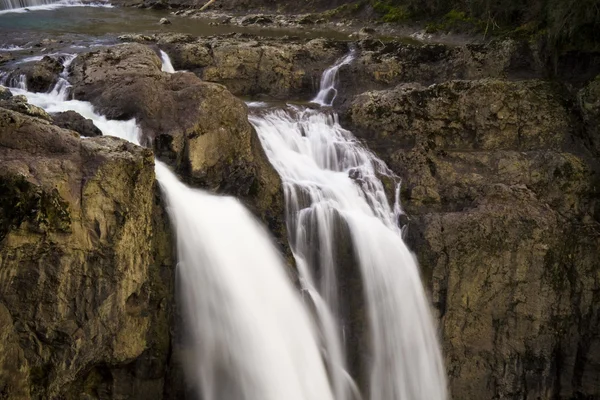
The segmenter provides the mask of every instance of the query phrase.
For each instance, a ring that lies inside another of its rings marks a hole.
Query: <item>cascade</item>
[[[355,51],[351,50],[347,55],[340,59],[332,66],[326,69],[323,73],[320,82],[320,89],[316,97],[311,102],[324,106],[331,106],[333,103],[337,95],[336,81],[338,76],[338,71],[342,66],[350,64],[355,59]]]
[[[285,273],[285,265],[266,231],[241,203],[233,198],[212,195],[204,191],[192,189],[181,183],[165,165],[156,160],[156,175],[168,206],[168,211],[176,232],[178,257],[177,276],[177,295],[182,306],[186,375],[199,399],[206,400],[315,400],[334,400],[318,343],[317,328]],[[139,145],[140,130],[135,120],[123,121],[109,120],[95,112],[91,103],[68,99],[64,83],[59,82],[50,93],[32,93],[20,88],[10,89],[17,94],[25,95],[29,102],[51,112],[73,110],[90,119],[104,134],[120,137]],[[65,59],[66,68],[73,59]]]
[[[15,13],[19,13],[31,11],[48,10],[64,7],[102,7],[111,8],[113,6],[105,0],[101,0],[97,2],[85,2],[78,0],[0,0],[0,14]]]
[[[22,90],[26,90],[27,88],[26,77],[23,73],[16,76],[9,72],[2,72],[0,75],[0,85],[8,87],[15,88]]]
[[[401,212],[398,189],[395,204],[390,206],[380,177],[395,178],[383,162],[362,146],[351,133],[340,126],[337,115],[330,110],[314,110],[288,105],[286,109],[268,110],[252,109],[250,120],[256,129],[269,159],[279,173],[284,184],[289,239],[304,287],[310,293],[317,291],[335,322],[340,336],[345,337],[352,333],[343,311],[348,295],[341,297],[343,279],[354,264],[359,271],[367,316],[369,344],[367,383],[363,389],[369,400],[441,400],[447,397],[444,368],[433,321],[415,258],[402,240],[402,231],[397,222]],[[335,98],[335,76],[339,67],[353,61],[352,52],[322,74],[320,93],[313,102],[330,106]],[[346,237],[351,246],[351,259],[340,257],[340,248]]]
[[[162,50],[160,50],[160,54],[162,63],[162,68],[160,69],[164,72],[170,73],[174,73],[176,71],[175,70],[171,62],[170,58],[166,52]]]

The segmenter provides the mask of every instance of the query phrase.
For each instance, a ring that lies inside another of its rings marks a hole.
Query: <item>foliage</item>
[[[600,50],[600,0],[371,0],[371,4],[376,14],[385,22],[403,22],[409,19],[413,20],[417,19],[429,21],[428,31],[444,31],[477,32],[484,33],[488,36],[509,34],[538,38],[543,35],[551,52],[558,53],[573,49]]]

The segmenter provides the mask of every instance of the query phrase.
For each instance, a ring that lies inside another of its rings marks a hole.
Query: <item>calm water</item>
[[[346,34],[329,30],[304,30],[276,29],[230,26],[226,25],[216,26],[210,25],[208,20],[193,19],[171,15],[168,11],[145,10],[130,8],[69,7],[50,10],[42,10],[20,13],[0,14],[0,49],[15,46],[21,46],[28,49],[14,53],[16,57],[29,54],[46,53],[50,51],[61,51],[72,52],[80,50],[88,50],[90,46],[115,44],[119,35],[130,33],[148,34],[166,32],[191,34],[197,36],[208,36],[235,32],[274,37],[286,35],[295,35],[306,38],[325,37],[340,39],[348,39]],[[163,17],[167,17],[172,21],[172,25],[161,25],[157,22]]]

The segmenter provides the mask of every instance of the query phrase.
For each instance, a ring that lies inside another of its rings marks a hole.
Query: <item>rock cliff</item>
[[[161,61],[153,50],[143,44],[131,43],[81,55],[73,62],[71,79],[75,98],[90,101],[108,118],[123,119],[135,118],[142,128],[143,133],[142,142],[154,148],[157,156],[174,167],[177,173],[187,182],[196,187],[206,188],[219,193],[237,196],[260,218],[266,223],[279,240],[282,247],[286,247],[285,225],[283,221],[283,195],[280,178],[269,163],[257,137],[247,118],[247,109],[244,103],[229,92],[224,86],[203,81],[193,74],[186,72],[171,74],[161,72]]]
[[[37,112],[20,98],[12,98],[3,90],[0,120],[0,398],[17,399],[61,398],[66,399],[118,398],[149,399],[164,391],[170,345],[173,299],[174,269],[173,251],[167,218],[162,208],[154,175],[154,159],[151,151],[112,137],[81,139],[77,133],[51,125],[49,116]],[[17,102],[17,107],[7,108],[10,102]]]
[[[425,88],[417,85],[401,85],[393,89],[364,93],[354,98],[346,116],[347,123],[403,179],[402,202],[411,220],[408,239],[418,256],[439,317],[450,385],[454,398],[594,398],[600,395],[600,316],[599,297],[600,267],[597,250],[600,245],[600,217],[598,164],[577,113],[556,85],[536,80],[512,82],[494,79],[469,81],[450,81]],[[584,106],[592,120],[597,99],[591,87],[582,94]]]

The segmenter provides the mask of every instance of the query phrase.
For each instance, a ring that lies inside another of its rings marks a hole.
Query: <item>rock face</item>
[[[341,90],[336,101],[341,107],[347,106],[347,102],[356,95],[371,90],[382,90],[404,83],[429,85],[455,79],[477,79],[488,78],[511,79],[540,78],[545,75],[543,64],[538,58],[536,50],[530,44],[511,40],[497,41],[485,44],[473,44],[458,46],[450,46],[442,44],[434,44],[420,45],[397,41],[384,43],[378,40],[366,39],[357,43],[358,57],[354,62],[343,67],[339,75]]]
[[[231,38],[221,37],[197,39],[183,35],[149,36],[122,37],[126,40],[150,40],[156,43],[169,54],[176,69],[182,69],[192,71],[205,81],[223,84],[236,96],[264,96],[284,100],[292,98],[311,98],[318,89],[322,72],[348,51],[347,44],[321,39],[306,41],[259,38]]]
[[[102,132],[96,127],[91,119],[87,119],[76,112],[71,111],[57,113],[52,115],[52,120],[54,124],[62,128],[72,130],[86,137],[94,137],[101,136]]]
[[[161,207],[155,178],[152,152],[116,138],[102,137],[82,140],[76,133],[54,126],[47,120],[8,109],[1,104],[0,112],[0,397],[18,400],[47,398],[76,399],[120,398],[141,399],[158,398],[163,391],[168,362],[173,301],[174,265],[168,220]]]
[[[247,110],[245,104],[234,96],[223,86],[202,81],[192,73],[182,73],[170,74],[161,72],[161,62],[155,52],[148,47],[140,44],[126,44],[77,57],[72,67],[73,92],[76,98],[90,101],[104,114],[110,118],[123,119],[135,118],[141,126],[144,134],[142,141],[154,147],[157,156],[174,167],[184,180],[196,186],[239,197],[258,216],[265,221],[283,245],[286,239],[283,217],[283,196],[280,179],[268,161],[257,136],[247,119]]]
[[[403,204],[412,220],[409,230],[409,242],[417,253],[440,319],[446,365],[453,398],[462,399],[505,398],[595,398],[600,396],[600,267],[597,250],[600,246],[600,212],[597,162],[591,158],[590,148],[582,139],[581,127],[551,84],[539,81],[510,82],[499,80],[452,81],[426,88],[404,85],[391,90],[364,93],[353,100],[345,117],[353,130],[403,178]]]

